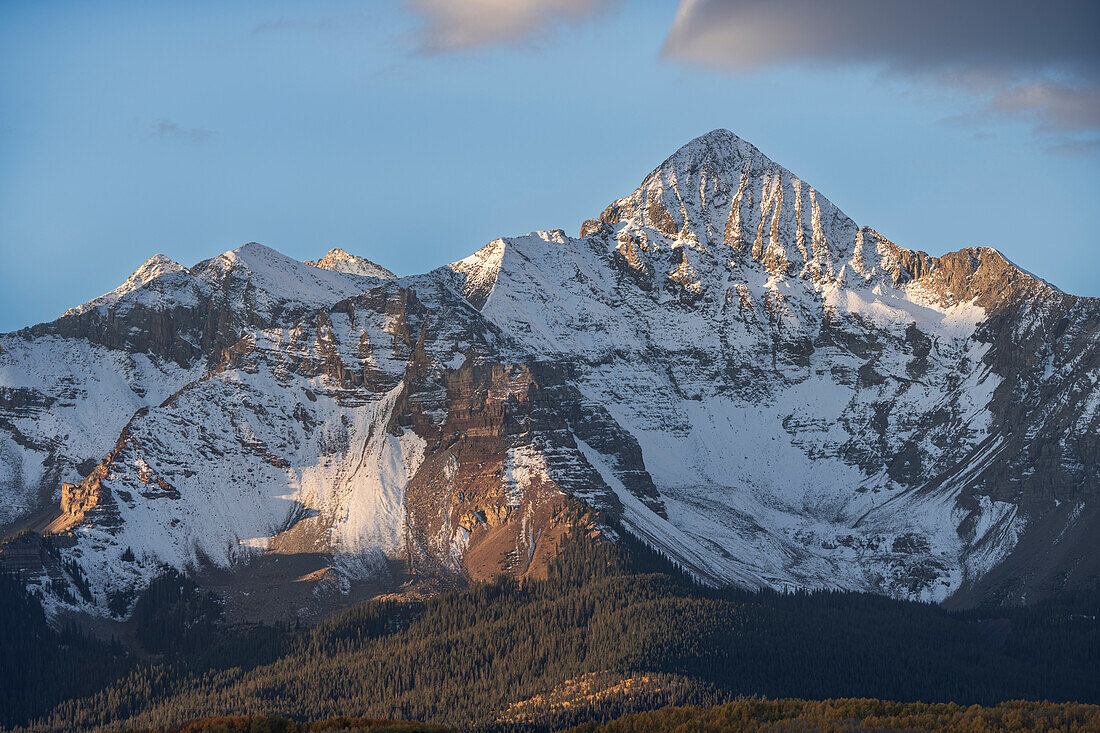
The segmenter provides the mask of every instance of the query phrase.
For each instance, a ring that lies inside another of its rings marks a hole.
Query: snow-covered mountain
[[[48,323],[0,337],[0,505],[9,526],[39,529],[7,540],[0,557],[38,587],[51,605],[125,615],[137,592],[167,565],[233,584],[278,560],[285,570],[272,585],[309,589],[311,597],[485,578],[501,571],[539,576],[564,533],[579,527],[613,540],[618,527],[635,534],[707,583],[779,588],[836,587],[966,605],[984,601],[1025,601],[1097,580],[1097,490],[1100,486],[1100,300],[1066,295],[987,248],[968,248],[938,258],[905,249],[854,223],[817,191],[731,133],[719,130],[688,143],[573,238],[558,230],[496,240],[462,261],[404,279],[338,249],[315,262],[300,263],[254,243],[186,269],[158,254],[115,290]]]
[[[88,473],[113,445],[123,427],[138,408],[158,405],[173,393],[217,367],[223,350],[237,342],[246,330],[264,325],[290,325],[309,313],[378,284],[382,279],[309,267],[252,242],[188,270],[160,254],[152,257],[115,290],[69,311],[56,321],[0,336],[0,496],[0,523],[8,522],[60,497],[61,481],[73,481]]]

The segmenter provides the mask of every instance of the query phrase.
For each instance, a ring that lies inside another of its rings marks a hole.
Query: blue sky
[[[903,245],[939,254],[967,245],[986,244],[1069,292],[1100,297],[1095,217],[1100,199],[1100,167],[1092,98],[1071,98],[1065,109],[1015,104],[1052,88],[1020,85],[1035,72],[994,59],[979,71],[1003,87],[944,81],[945,72],[884,51],[865,57],[729,58],[721,36],[700,38],[673,2],[630,0],[514,0],[541,8],[488,27],[439,9],[443,0],[372,1],[127,3],[0,2],[0,332],[43,321],[112,288],[155,252],[189,265],[254,239],[300,259],[316,258],[337,245],[405,275],[459,259],[495,237],[560,226],[572,234],[687,140],[718,127],[731,129],[814,186],[855,219]],[[1087,85],[1093,60],[1079,66]]]

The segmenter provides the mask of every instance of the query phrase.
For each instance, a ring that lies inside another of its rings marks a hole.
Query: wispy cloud
[[[151,137],[164,141],[176,142],[197,145],[207,142],[213,135],[212,131],[199,128],[186,128],[171,120],[161,118],[149,126],[148,133]]]
[[[1042,132],[1059,133],[1091,129],[1100,126],[1100,85],[1072,85],[1046,80],[1008,86],[998,89],[988,100],[987,107],[988,113],[1006,116],[1032,116]]]
[[[1047,138],[1045,146],[1048,151],[1055,154],[1075,157],[1080,156],[1090,156],[1100,154],[1100,137],[1086,139],[1063,136],[1061,137]]]
[[[1097,147],[1090,142],[1100,131],[1100,4],[1093,0],[924,0],[920,2],[872,0],[683,0],[662,52],[667,59],[740,72],[774,66],[798,64],[818,67],[872,66],[919,81],[961,91],[970,99],[971,109],[953,121],[1008,119],[1026,121],[1045,144],[1091,152]],[[1067,141],[1078,140],[1082,145],[1062,145]]]
[[[406,6],[423,17],[425,22],[419,36],[421,50],[427,53],[442,53],[489,45],[516,44],[549,34],[564,24],[573,24],[585,21],[614,4],[618,0],[405,0]]]

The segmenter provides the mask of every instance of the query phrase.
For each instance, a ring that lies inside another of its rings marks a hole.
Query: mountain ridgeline
[[[0,547],[0,563],[38,596],[47,612],[128,618],[152,582],[170,569],[221,595],[232,619],[295,622],[361,598],[397,591],[414,598],[506,574],[518,579],[544,579],[568,535],[603,544],[635,537],[702,583],[715,588],[852,590],[957,607],[1029,602],[1097,587],[1100,468],[1100,300],[1066,294],[983,246],[936,257],[906,249],[848,218],[821,194],[732,133],[719,129],[687,144],[572,237],[558,230],[496,240],[462,261],[406,278],[339,249],[304,264],[254,242],[188,268],[157,254],[116,289],[47,323],[0,336],[0,520],[14,534]]]

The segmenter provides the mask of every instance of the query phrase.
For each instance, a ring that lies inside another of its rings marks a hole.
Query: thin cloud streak
[[[1033,115],[1043,132],[1063,132],[1092,129],[1100,126],[1100,86],[1078,86],[1047,81],[1026,83],[997,91],[988,102],[989,113],[1008,116]]]
[[[199,128],[186,128],[173,121],[162,118],[151,124],[149,130],[149,136],[163,141],[180,142],[195,145],[200,145],[210,140],[215,134],[211,131]]]

